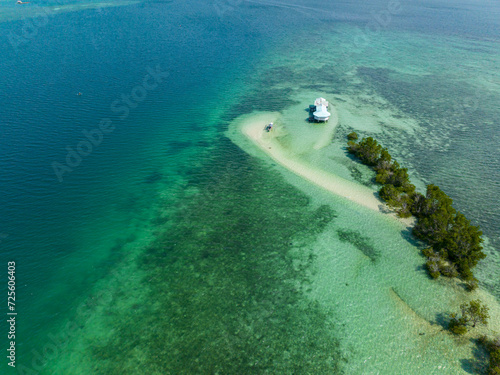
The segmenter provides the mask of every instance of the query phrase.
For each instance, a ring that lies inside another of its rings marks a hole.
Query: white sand
[[[321,187],[337,195],[348,199],[368,208],[378,211],[385,206],[375,195],[373,191],[362,185],[352,182],[340,177],[318,169],[293,154],[293,151],[287,149],[280,143],[279,139],[284,133],[283,128],[278,125],[270,132],[266,132],[264,129],[267,124],[271,122],[276,122],[278,115],[277,113],[262,113],[247,118],[240,124],[240,128],[244,135],[279,164],[296,174]],[[335,129],[335,119],[332,125],[325,132],[330,132]],[[327,141],[329,144],[330,140],[328,137]]]

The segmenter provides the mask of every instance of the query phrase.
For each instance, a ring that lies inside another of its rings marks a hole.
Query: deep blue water
[[[18,266],[18,305],[25,323],[19,326],[20,342],[26,342],[27,333],[33,335],[55,317],[71,309],[72,300],[92,287],[93,281],[105,276],[107,263],[114,262],[110,251],[119,241],[130,236],[132,220],[147,219],[157,192],[176,183],[176,175],[189,166],[189,160],[178,149],[182,142],[201,151],[207,144],[205,129],[212,125],[209,114],[222,100],[229,82],[238,83],[238,75],[251,68],[257,37],[244,28],[230,30],[221,23],[211,7],[205,9],[210,13],[202,17],[185,6],[174,7],[159,2],[129,7],[77,12],[53,17],[45,27],[39,28],[37,36],[15,51],[5,38],[1,38],[0,76],[1,171],[0,216],[0,232],[9,235],[2,242],[2,264],[14,259]],[[74,149],[85,137],[82,132],[98,128],[101,119],[111,119],[114,128],[72,172],[65,173],[60,183],[52,167],[53,162],[65,164],[68,146]],[[122,119],[110,108],[113,102],[142,83],[149,70],[158,68],[169,75]],[[1,34],[21,29],[23,22],[0,23]],[[191,23],[192,16],[200,17],[201,22]]]

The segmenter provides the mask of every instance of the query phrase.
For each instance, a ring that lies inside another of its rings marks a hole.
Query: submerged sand
[[[387,206],[377,198],[376,193],[371,189],[362,185],[345,179],[329,172],[322,170],[306,161],[301,154],[296,154],[292,148],[286,145],[290,141],[287,139],[288,133],[283,124],[279,124],[279,112],[263,112],[240,119],[239,128],[244,135],[275,161],[293,173],[330,192],[336,195],[352,201],[367,208],[380,212],[387,212]],[[313,146],[313,151],[322,149],[331,143],[331,139],[338,122],[338,118],[335,112],[331,109],[333,118]],[[271,122],[275,122],[274,130],[267,132],[264,127]],[[398,219],[408,225],[413,221]],[[395,219],[397,215],[391,214]]]
[[[331,141],[333,137],[337,126],[338,126],[339,120],[338,115],[336,110],[330,108],[331,114],[330,118],[327,123],[322,135],[316,142],[313,147],[316,151],[317,150],[321,149],[331,144]]]
[[[373,190],[360,184],[353,182],[317,167],[308,161],[308,156],[302,151],[297,151],[293,146],[293,137],[297,138],[297,133],[293,136],[287,130],[286,125],[281,123],[281,114],[277,112],[262,112],[240,117],[236,122],[237,128],[245,137],[282,167],[337,196],[344,198],[370,209],[396,219],[405,226],[412,226],[415,218],[403,219],[399,218],[392,212],[387,215],[389,211],[386,205],[378,198]],[[457,309],[459,301],[465,301],[478,298],[487,304],[490,308],[491,319],[488,328],[476,330],[469,335],[476,336],[480,333],[500,332],[500,306],[494,297],[484,290],[477,290],[472,293],[466,292],[456,283],[453,288],[456,292],[456,301]],[[338,117],[332,109],[332,120],[324,129],[317,140],[311,144],[311,153],[320,153],[322,148],[327,147],[331,142],[338,123]],[[440,331],[442,330],[419,317],[412,320],[415,324],[428,333]],[[272,131],[268,132],[264,129],[271,121],[275,125]]]

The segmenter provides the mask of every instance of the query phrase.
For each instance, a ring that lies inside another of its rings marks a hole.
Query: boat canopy
[[[327,107],[323,105],[319,105],[318,107],[317,105],[317,109],[313,114],[316,119],[323,119],[328,118],[331,114],[327,111]]]
[[[314,116],[318,118],[325,118],[330,116],[331,114],[325,110],[321,110],[323,111],[318,111],[314,112]]]
[[[318,107],[323,106],[327,108],[329,104],[327,100],[321,97],[315,100],[315,104],[317,108]]]

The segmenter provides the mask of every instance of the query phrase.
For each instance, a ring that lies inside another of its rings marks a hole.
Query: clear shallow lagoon
[[[277,373],[418,374],[475,372],[474,347],[440,332],[440,313],[451,310],[460,300],[460,292],[427,279],[418,250],[399,225],[317,189],[262,157],[249,155],[224,135],[234,118],[257,111],[279,111],[290,120],[307,98],[305,93],[324,96],[336,105],[340,123],[322,166],[347,178],[369,184],[369,172],[349,160],[341,148],[350,129],[376,136],[421,184],[434,182],[455,199],[455,205],[483,227],[491,254],[479,271],[482,286],[500,299],[499,223],[497,195],[499,191],[498,106],[500,96],[499,7],[492,2],[462,3],[452,8],[444,3],[406,4],[379,33],[367,27],[377,14],[387,9],[386,2],[362,5],[354,3],[322,4],[328,11],[319,19],[312,10],[319,4],[305,2],[282,6],[251,2],[210,4],[173,1],[74,11],[52,17],[15,50],[7,37],[11,31],[20,35],[25,21],[1,22],[0,158],[0,230],[3,261],[16,260],[18,283],[18,363],[43,374],[186,373]],[[60,184],[50,166],[53,161],[65,162],[66,146],[74,147],[84,138],[82,131],[96,128],[102,118],[110,118],[117,127]],[[112,102],[142,83],[148,69],[158,65],[170,75],[122,120],[110,109]],[[63,338],[55,353],[50,352],[52,337]],[[68,340],[68,322],[75,324]]]

